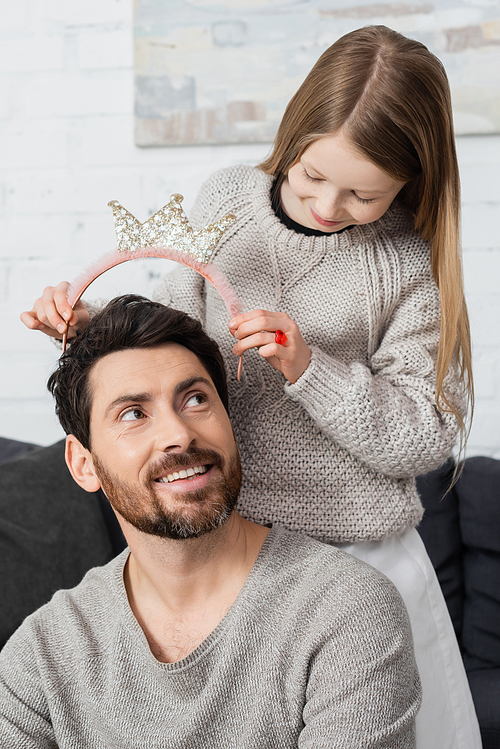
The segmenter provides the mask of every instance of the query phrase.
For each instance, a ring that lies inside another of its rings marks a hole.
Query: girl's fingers
[[[43,301],[43,297],[42,300],[38,300],[35,304],[35,309],[38,319],[44,324],[49,326],[54,330],[61,334],[66,330],[67,324],[60,314],[54,302],[54,298]]]
[[[291,346],[280,343],[276,340],[276,334],[265,331],[260,331],[259,333],[247,337],[240,341],[233,347],[232,351],[235,356],[240,356],[245,352],[256,347],[259,351],[259,354],[265,358],[274,357],[281,359],[293,360],[296,354],[296,346],[292,345]]]
[[[274,334],[266,331],[260,331],[252,335],[247,336],[241,340],[234,346],[232,350],[235,355],[239,356],[250,349],[255,348],[260,348],[265,345],[270,343],[274,343]]]
[[[246,313],[242,313],[236,316],[229,321],[229,326],[230,330],[234,330],[238,328],[243,322],[249,321],[258,317],[264,316],[268,313],[264,310],[260,309],[256,309]]]
[[[61,316],[55,305],[54,300],[55,294],[63,284],[61,284],[57,287],[46,287],[41,297],[35,301],[32,312],[31,313],[35,315],[37,320],[44,325],[50,327],[54,330],[58,330],[58,326],[61,326],[59,330],[63,332],[66,327],[66,322]],[[66,300],[65,305],[68,306]]]
[[[59,333],[64,333],[68,325],[75,325],[78,321],[78,316],[72,309],[67,300],[67,294],[69,286],[68,282],[64,281],[59,283],[56,287],[47,287],[42,297],[42,302],[44,307],[44,311],[51,325],[58,330]]]
[[[265,345],[276,344],[276,351],[274,355],[284,356],[286,347],[288,357],[293,356],[294,352],[303,340],[298,328],[295,326],[286,332],[273,326],[272,330],[260,329],[251,333],[247,329],[244,331],[241,325],[237,332],[238,342],[233,348],[233,354],[240,356],[243,352],[253,348],[259,348]]]
[[[287,337],[291,334],[290,321],[281,320],[277,319],[271,320],[268,318],[257,318],[254,320],[243,323],[236,329],[232,331],[233,336],[239,340],[243,340],[247,337],[263,332],[268,333],[273,336],[275,335],[276,329],[286,333]]]
[[[236,356],[240,356],[246,351],[253,348],[257,348],[260,355],[267,360],[270,365],[284,374],[288,381],[294,383],[305,371],[309,365],[311,352],[295,322],[285,313],[276,313],[259,310],[254,311],[240,315],[232,319],[229,324],[231,333],[238,341],[233,348],[233,352]]]
[[[22,313],[21,320],[28,328],[42,331],[48,335],[61,339],[63,335],[68,330],[68,337],[74,337],[77,329],[88,322],[89,316],[84,305],[80,300],[73,310],[69,304],[67,298],[69,283],[64,281],[60,283],[55,287],[46,287],[41,297],[35,301],[33,309]]]
[[[296,328],[298,336],[295,335],[295,329],[291,330],[289,337],[282,329],[272,332],[262,331],[238,341],[233,348],[233,352],[237,357],[252,348],[257,348],[259,355],[266,359],[268,363],[283,374],[289,382],[294,383],[305,371],[310,364],[311,351]]]
[[[53,301],[59,315],[63,318],[64,322],[69,324],[70,326],[77,324],[79,318],[76,312],[70,306],[67,299],[67,294],[68,284],[64,282],[55,287],[53,298]]]
[[[34,310],[28,311],[23,311],[20,316],[20,320],[22,321],[24,325],[30,329],[34,329],[34,330],[38,329],[43,325],[37,320],[36,314]]]
[[[282,329],[291,319],[284,313],[279,313],[262,310],[261,309],[238,315],[229,322],[229,328],[232,335],[240,339],[253,334],[259,331],[264,331],[273,332],[277,329]]]
[[[61,337],[56,328],[52,326],[44,311],[35,303],[35,306],[32,310],[21,313],[20,318],[23,323],[30,329],[34,330],[38,330],[54,337]]]
[[[300,378],[309,365],[311,354],[310,349],[306,346],[298,350],[294,350],[292,353],[286,348],[274,341],[258,348],[259,354],[272,366],[283,374],[289,382],[294,383]]]
[[[273,341],[272,343],[266,344],[259,348],[259,354],[264,358],[269,359],[274,358],[278,360],[283,361],[284,358],[279,351],[277,344]]]

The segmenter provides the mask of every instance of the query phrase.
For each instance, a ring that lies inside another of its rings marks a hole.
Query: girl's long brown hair
[[[454,356],[458,362],[461,378],[471,411],[473,407],[473,389],[470,330],[463,288],[460,236],[460,184],[455,144],[449,84],[443,65],[423,44],[407,38],[384,26],[370,26],[352,32],[344,36],[324,52],[288,105],[278,130],[272,153],[260,166],[263,171],[282,180],[312,142],[342,129],[359,152],[394,179],[407,182],[399,195],[413,213],[415,229],[430,243],[432,271],[440,292],[441,306],[441,326],[436,368],[436,403],[441,410],[454,413],[460,424],[463,438],[466,432],[459,406],[443,384]]]

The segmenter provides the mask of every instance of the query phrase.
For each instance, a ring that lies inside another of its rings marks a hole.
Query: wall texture
[[[107,201],[117,199],[143,221],[164,203],[172,192],[182,192],[187,215],[202,181],[216,168],[238,162],[255,163],[265,156],[269,146],[251,145],[141,149],[133,145],[133,93],[132,0],[88,0],[84,3],[69,3],[64,0],[18,0],[3,6],[0,27],[0,312],[2,334],[0,341],[0,435],[49,444],[61,436],[50,397],[45,393],[45,381],[57,358],[57,350],[44,335],[27,330],[19,321],[19,312],[30,307],[46,285],[73,278],[83,266],[115,246],[112,216]],[[500,242],[497,230],[500,202],[500,135],[460,137],[458,143],[463,185],[463,214],[466,288],[472,324],[477,392],[477,406],[467,454],[500,455]],[[149,293],[166,267],[164,260],[122,265],[95,284],[95,295],[106,297],[128,291]]]

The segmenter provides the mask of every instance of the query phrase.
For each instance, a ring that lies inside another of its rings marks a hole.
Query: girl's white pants
[[[416,659],[422,685],[423,697],[422,705],[416,720],[417,749],[481,749],[480,732],[461,655],[451,621],[440,586],[423,542],[414,528],[405,532],[378,541],[338,545],[342,550],[366,562],[386,575],[397,587],[407,607],[412,627]]]

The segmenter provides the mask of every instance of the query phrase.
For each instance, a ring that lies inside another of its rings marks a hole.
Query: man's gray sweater
[[[414,719],[420,703],[420,690],[406,610],[394,586],[378,572],[338,550],[280,528],[272,529],[244,586],[223,620],[193,652],[177,663],[157,662],[129,605],[123,579],[128,550],[104,567],[91,570],[76,589],[57,592],[52,601],[29,617],[0,653],[0,746],[10,749],[237,749],[290,749],[294,747],[345,749],[409,749],[414,746]]]

